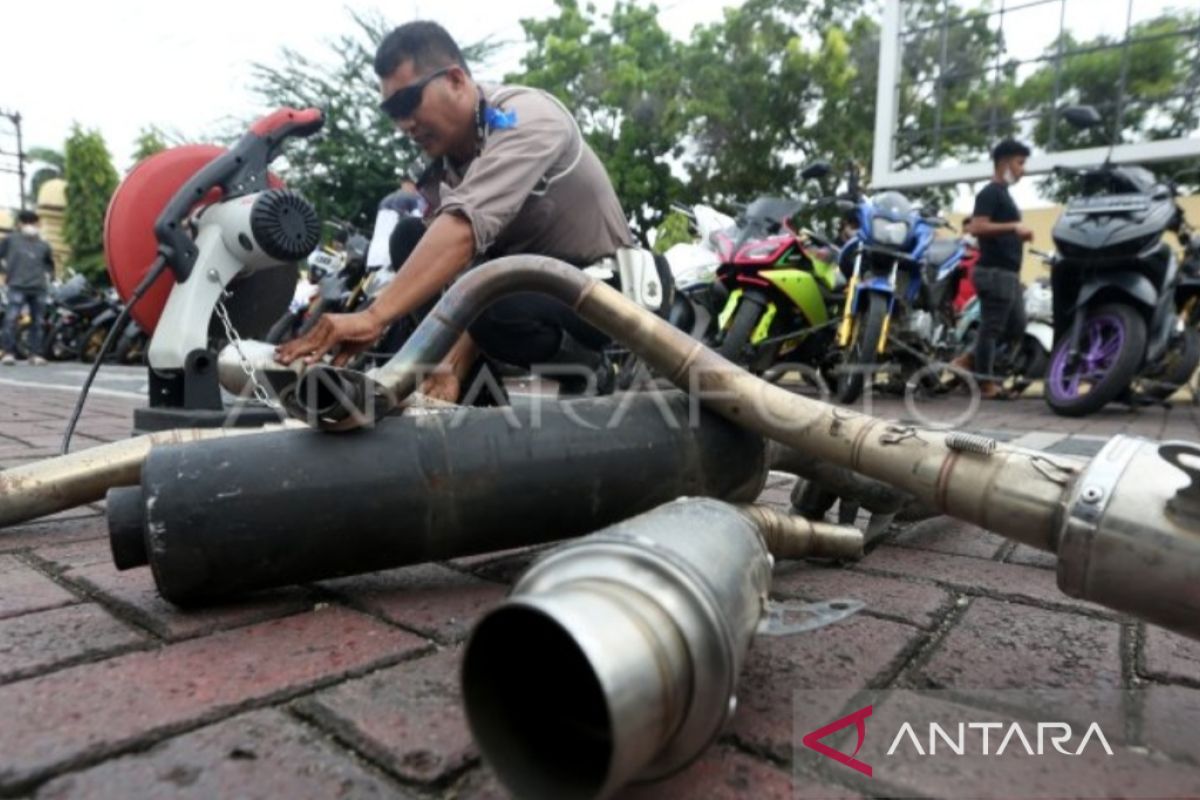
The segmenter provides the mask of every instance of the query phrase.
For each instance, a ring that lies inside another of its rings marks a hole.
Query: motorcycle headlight
[[[882,218],[875,218],[872,223],[872,238],[881,244],[896,247],[903,246],[908,239],[909,231],[908,223],[903,221],[893,221]]]

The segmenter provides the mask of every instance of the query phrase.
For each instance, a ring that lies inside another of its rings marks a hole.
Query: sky
[[[102,131],[119,172],[128,169],[134,141],[142,128],[153,124],[193,141],[236,121],[266,112],[247,87],[250,63],[276,61],[283,46],[320,58],[329,52],[325,43],[353,27],[347,10],[378,10],[396,24],[419,18],[439,20],[461,43],[489,37],[511,44],[480,72],[480,78],[499,77],[518,66],[523,38],[520,18],[549,16],[555,11],[552,0],[511,0],[495,5],[474,0],[404,0],[400,2],[350,3],[313,0],[303,3],[274,0],[207,0],[199,5],[147,0],[109,0],[99,3],[41,0],[5,8],[4,42],[0,47],[0,110],[21,112],[25,147],[48,146],[60,150],[73,122]],[[663,25],[674,35],[684,39],[695,24],[720,19],[723,6],[738,4],[730,0],[660,0]],[[17,204],[17,176],[0,172],[0,207]],[[7,121],[0,119],[0,150],[11,153],[16,147]],[[597,9],[611,8],[613,0],[596,0]]]
[[[22,113],[25,145],[60,148],[73,122],[102,131],[119,172],[128,168],[135,138],[141,129],[153,124],[193,141],[269,110],[261,106],[247,86],[250,63],[276,61],[283,46],[320,58],[326,57],[328,41],[352,27],[347,10],[379,11],[396,24],[420,17],[440,21],[461,42],[488,38],[510,43],[479,76],[496,78],[517,67],[522,50],[521,17],[547,17],[554,12],[553,0],[508,0],[502,4],[467,0],[403,0],[366,3],[314,0],[301,4],[276,0],[209,0],[197,5],[145,0],[106,0],[100,4],[61,0],[41,0],[6,7],[4,44],[0,46],[0,110]],[[674,36],[685,39],[695,25],[720,19],[724,7],[739,4],[737,0],[659,0],[661,24]],[[1069,25],[1082,37],[1123,30],[1125,0],[1068,0]],[[1026,8],[1009,22],[1027,35],[1009,37],[1015,56],[1035,55],[1057,28],[1057,3]],[[1167,7],[1187,5],[1199,0],[1137,0],[1137,17],[1152,15]],[[0,207],[18,204],[16,176],[0,172]],[[0,152],[15,151],[10,125],[0,118]],[[1030,182],[1019,187],[1018,200],[1035,204],[1038,200]],[[610,9],[614,0],[593,0],[600,11]],[[0,158],[7,167],[13,159]]]

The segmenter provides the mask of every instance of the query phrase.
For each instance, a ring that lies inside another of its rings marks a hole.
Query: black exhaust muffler
[[[306,430],[259,434],[251,447],[217,441],[154,448],[144,463],[141,486],[109,491],[110,537],[116,565],[122,569],[150,564],[160,593],[175,604],[189,604],[244,592],[546,542],[585,534],[685,495],[749,502],[761,491],[768,467],[763,439],[697,407],[685,394],[673,391],[565,401],[537,398],[514,408],[417,411],[379,421],[374,431],[333,437]]]

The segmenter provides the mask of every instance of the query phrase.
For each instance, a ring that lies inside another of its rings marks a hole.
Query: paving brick
[[[797,598],[810,601],[822,601],[842,597],[857,599],[865,602],[867,611],[928,628],[935,626],[953,602],[953,596],[944,589],[925,583],[864,573],[856,570],[802,562],[784,562],[776,567],[772,584],[772,594],[787,598]]]
[[[1149,686],[1140,691],[1142,706],[1142,735],[1144,743],[1155,751],[1175,758],[1184,759],[1200,764],[1200,739],[1197,735],[1197,722],[1200,718],[1200,689],[1177,686]]]
[[[167,640],[180,640],[247,625],[313,608],[316,603],[312,593],[303,588],[293,587],[255,593],[244,597],[209,603],[201,607],[182,609],[163,599],[155,586],[150,569],[142,568],[121,572],[116,570],[109,558],[100,563],[91,563],[68,569],[63,575],[66,580],[77,583],[106,604],[114,607]]]
[[[992,559],[1007,542],[1004,538],[967,523],[943,515],[913,524],[891,539],[888,544],[985,559]]]
[[[974,594],[988,594],[1116,617],[1116,613],[1095,604],[1069,597],[1058,590],[1055,574],[1045,569],[885,545],[875,549],[860,563],[859,568],[872,572],[920,578],[950,586],[961,591]]]
[[[1185,681],[1200,685],[1200,643],[1158,627],[1147,625],[1145,631],[1143,654],[1143,672],[1149,677],[1169,681]]]
[[[0,587],[4,587],[0,594],[0,619],[65,605],[79,601],[75,596],[32,568],[10,555],[0,556]]]
[[[534,546],[532,547],[521,547],[490,553],[462,557],[450,560],[444,563],[462,569],[472,570],[483,565],[527,552],[535,553],[546,546]]]
[[[317,733],[276,710],[264,710],[239,716],[177,737],[146,752],[116,759],[86,770],[52,780],[36,793],[38,800],[92,800],[96,798],[182,799],[237,798],[244,800],[275,800],[279,798],[407,798],[415,796],[362,765],[348,754],[333,747]]]
[[[790,800],[794,797],[792,775],[787,771],[724,746],[711,747],[693,764],[677,775],[665,780],[630,787],[616,796],[620,800],[658,800],[662,798],[692,798],[696,800],[737,800],[751,796],[757,800]],[[855,797],[853,793],[827,795],[831,797]]]
[[[758,636],[753,643],[739,686],[737,711],[730,725],[731,732],[744,742],[777,758],[790,760],[792,755],[794,714],[793,703],[794,692],[801,690],[817,690],[823,693],[821,708],[807,708],[806,715],[822,721],[843,705],[855,691],[877,682],[900,663],[914,647],[922,634],[910,626],[859,615],[827,627],[793,636]]]
[[[248,704],[292,696],[329,681],[376,667],[415,653],[427,646],[423,639],[346,609],[330,608],[320,612],[299,615],[173,645],[151,652],[139,652],[67,669],[0,687],[0,708],[4,709],[4,725],[0,727],[0,792],[29,784],[56,769],[104,756],[186,726],[204,722],[241,709]]]
[[[482,578],[506,585],[512,584],[528,567],[537,557],[555,545],[527,549],[502,558],[487,562],[471,569],[473,573]]]
[[[33,557],[48,569],[60,574],[70,570],[95,565],[112,564],[111,548],[106,534],[102,537],[87,537],[73,542],[39,547],[32,552]],[[97,524],[93,522],[84,523],[89,526]]]
[[[39,521],[8,528],[0,528],[0,553],[85,540],[102,540],[107,543],[107,526],[105,517],[89,509],[89,515],[50,521]]]
[[[976,688],[1019,689],[1034,686],[1047,689],[1071,689],[1087,687],[1120,687],[1122,680],[1120,656],[1120,625],[1115,622],[1012,604],[985,598],[977,598],[940,643],[920,674],[928,684],[938,688],[972,689]]]
[[[0,621],[0,682],[6,682],[70,663],[100,656],[142,643],[146,639],[111,616],[98,606],[90,604],[79,604],[28,614]]]
[[[296,703],[300,712],[405,779],[421,783],[437,782],[466,767],[476,755],[461,707],[458,684],[459,649],[448,649],[432,655],[379,671],[360,679],[347,682]]]
[[[325,582],[320,585],[347,598],[355,605],[445,643],[451,643],[464,639],[478,616],[502,598],[507,591],[504,586],[434,564],[428,564]]]
[[[1057,558],[1055,554],[1033,548],[1026,545],[1018,545],[1005,560],[1010,563],[1052,570],[1057,570]]]

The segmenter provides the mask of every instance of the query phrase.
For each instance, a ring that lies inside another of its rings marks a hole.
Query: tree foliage
[[[142,129],[135,141],[131,168],[147,158],[167,149],[170,145],[165,134],[158,127],[151,126]]]
[[[398,134],[391,121],[379,111],[378,79],[373,72],[373,57],[378,44],[394,27],[381,16],[351,13],[353,29],[331,41],[325,58],[311,58],[289,47],[281,51],[279,64],[257,63],[253,65],[252,89],[264,103],[264,113],[282,106],[323,108],[326,122],[319,134],[305,139],[291,139],[284,149],[284,158],[274,165],[291,187],[300,191],[312,202],[323,220],[345,220],[365,229],[371,225],[379,200],[399,187],[400,178],[420,164],[420,154],[415,145]],[[464,54],[471,63],[485,58],[494,48],[488,41],[464,47]]]
[[[829,160],[842,177],[851,164],[867,179],[872,167],[882,0],[747,0],[682,38],[673,37],[660,25],[658,8],[638,0],[619,0],[606,14],[579,0],[556,0],[552,14],[521,22],[527,48],[518,70],[505,80],[546,89],[567,105],[605,166],[636,232],[642,235],[663,222],[673,203],[709,202],[730,209],[761,195],[793,195],[806,190],[798,175],[806,162]],[[1172,13],[1135,25],[1130,48],[1096,49],[1110,39],[1052,42],[1045,55],[1067,54],[1056,80],[1050,61],[1028,73],[1006,55],[1006,43],[976,0],[907,0],[894,166],[903,169],[983,159],[996,139],[1014,133],[1060,149],[1107,141],[1104,131],[1080,133],[1055,120],[1054,91],[1060,89],[1059,103],[1092,103],[1105,115],[1109,131],[1118,126],[1114,88],[1124,80],[1128,102],[1120,114],[1119,139],[1126,142],[1185,135],[1200,126],[1200,78],[1190,72],[1200,57],[1200,39],[1165,35],[1200,26],[1197,12]],[[255,90],[269,104],[325,106],[330,120],[321,136],[288,147],[287,178],[316,202],[323,215],[367,223],[377,202],[419,156],[375,109],[377,101],[370,61],[376,44],[389,28],[380,17],[354,17],[354,30],[332,43],[335,68],[284,50],[281,66],[256,65]],[[920,193],[923,200],[944,204],[953,190],[945,187]]]
[[[99,131],[83,129],[76,123],[64,147],[64,176],[67,183],[64,237],[72,251],[75,262],[73,266],[94,281],[105,281],[105,263],[103,249],[103,229],[105,214],[110,200],[120,180],[104,140]]]
[[[681,46],[660,27],[655,5],[643,7],[619,0],[610,15],[598,17],[592,5],[581,10],[576,0],[557,0],[558,15],[544,20],[521,20],[530,48],[522,62],[523,72],[508,76],[508,81],[541,88],[556,95],[575,115],[587,140],[606,166],[626,212],[632,216],[634,229],[642,234],[659,221],[672,198],[680,193],[680,180],[672,173],[671,162],[682,154],[682,134],[687,120],[679,95],[683,79],[678,64]]]

